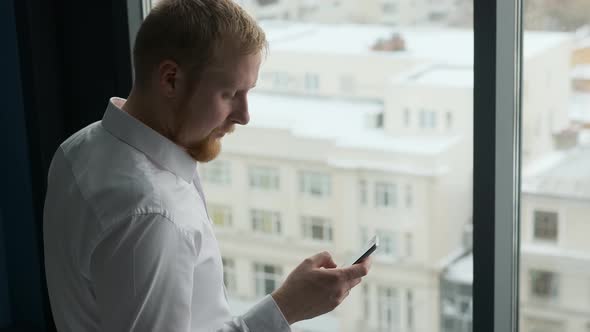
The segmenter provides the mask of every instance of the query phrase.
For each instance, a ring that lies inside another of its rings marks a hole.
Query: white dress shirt
[[[208,214],[197,171],[197,164],[183,149],[120,109],[126,100],[112,97],[101,121],[92,124],[73,135],[60,146],[51,163],[44,214],[44,241],[47,282],[52,311],[58,332],[87,332],[160,331],[164,332],[217,331],[290,331],[289,326],[270,294],[243,316],[231,318],[225,293],[221,256]]]

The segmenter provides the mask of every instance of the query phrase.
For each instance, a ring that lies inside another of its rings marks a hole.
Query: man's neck
[[[170,131],[167,127],[170,122],[169,119],[163,118],[163,112],[158,111],[159,104],[157,101],[153,100],[146,95],[133,89],[121,109],[141,122],[167,138],[172,139]]]

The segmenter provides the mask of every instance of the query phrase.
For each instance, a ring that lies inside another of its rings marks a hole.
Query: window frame
[[[518,279],[520,235],[520,160],[522,151],[520,140],[522,80],[522,0],[473,0],[474,8],[474,120],[473,214],[474,240],[473,329],[479,332],[518,332],[519,315],[518,296]],[[130,15],[138,11],[147,13],[150,0],[127,0],[135,5],[129,5],[129,22],[132,48],[136,30],[143,19],[143,15]]]
[[[474,235],[473,330],[487,332],[518,332],[519,318],[519,286],[518,282],[520,237],[520,172],[521,147],[522,37],[523,31],[522,18],[523,0],[474,0],[474,146],[473,219]]]

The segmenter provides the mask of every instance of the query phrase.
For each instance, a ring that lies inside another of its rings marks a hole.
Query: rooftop
[[[460,258],[449,265],[444,276],[444,279],[458,283],[471,285],[473,282],[473,253],[470,253]]]
[[[445,151],[460,140],[460,136],[403,136],[386,133],[384,129],[372,128],[366,124],[369,117],[383,112],[383,106],[381,102],[338,99],[317,97],[305,97],[256,93],[251,93],[249,97],[249,107],[251,115],[250,127],[288,130],[294,136],[299,137],[331,140],[336,147],[357,148],[368,150],[405,153],[416,155],[435,155]]]
[[[524,193],[531,194],[555,196],[564,198],[577,199],[590,199],[590,145],[582,144],[570,150],[566,151],[559,151],[548,155],[530,165],[523,173],[523,178],[522,189]]]
[[[436,65],[429,64],[427,65],[423,65],[413,69],[410,71],[395,77],[392,81],[406,85],[419,86],[439,86],[463,88],[473,88],[474,74],[472,66],[458,66]]]
[[[261,25],[267,34],[271,50],[308,53],[347,54],[369,54],[393,57],[406,57],[427,59],[448,64],[473,65],[473,31],[464,29],[424,27],[393,27],[384,25],[354,24],[325,24],[301,22],[275,21],[261,21]],[[574,36],[570,33],[554,32],[525,32],[524,57],[534,56],[539,52],[555,46],[564,41]],[[406,48],[404,51],[388,52],[375,51],[371,49],[377,40],[390,38],[393,33],[399,33],[405,41]]]

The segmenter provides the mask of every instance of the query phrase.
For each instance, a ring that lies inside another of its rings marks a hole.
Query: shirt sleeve
[[[93,253],[91,263],[91,272],[100,324],[100,332],[143,332],[148,331],[191,332],[191,312],[199,308],[192,308],[194,268],[197,261],[198,251],[195,237],[160,214],[144,214],[131,217],[109,232],[96,247]],[[218,332],[291,331],[289,326],[272,297],[267,296],[244,315],[233,318],[218,328]]]

